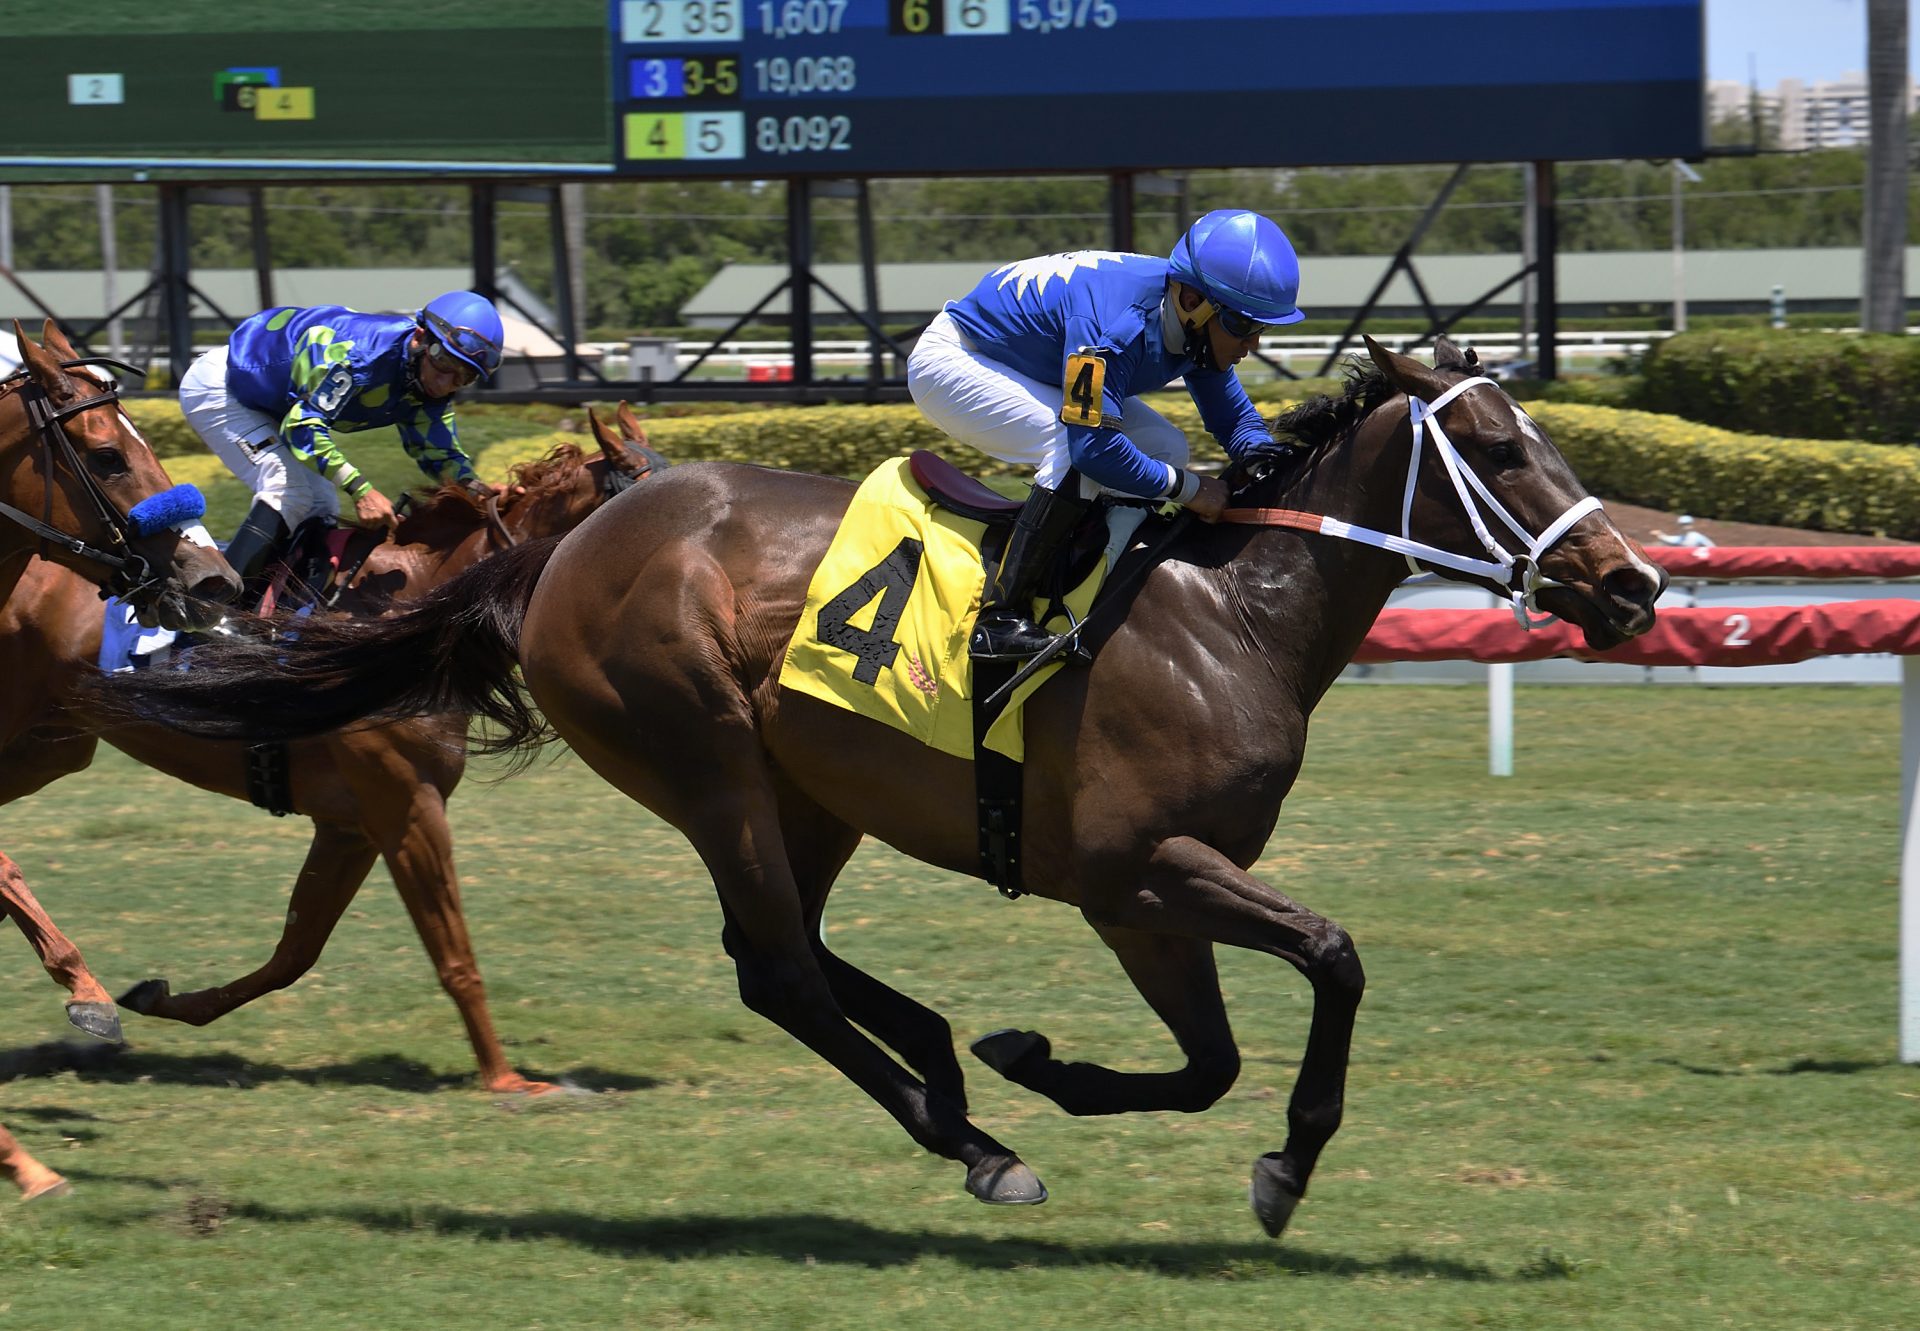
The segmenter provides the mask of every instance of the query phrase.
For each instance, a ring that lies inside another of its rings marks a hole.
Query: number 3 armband
[[[1102,407],[1106,366],[1104,356],[1084,348],[1067,356],[1060,418],[1065,424],[1093,428],[1102,428],[1104,418]]]

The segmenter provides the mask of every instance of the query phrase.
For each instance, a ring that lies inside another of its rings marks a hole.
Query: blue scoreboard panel
[[[758,177],[1692,156],[1705,148],[1703,0],[610,0],[615,169],[629,175]]]

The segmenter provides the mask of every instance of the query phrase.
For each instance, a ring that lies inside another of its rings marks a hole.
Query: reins
[[[50,394],[23,367],[0,383],[21,380],[18,392],[32,430],[38,434],[44,454],[43,514],[38,518],[2,501],[0,515],[38,536],[43,560],[54,546],[108,569],[104,590],[132,602],[149,595],[167,580],[155,574],[145,559],[132,550],[132,542],[169,528],[178,529],[204,515],[204,501],[196,487],[184,484],[144,499],[123,516],[105,497],[62,424],[79,413],[119,403],[118,384],[108,383],[101,392],[55,408]],[[113,549],[100,548],[51,524],[56,456],[63,459],[93,504],[96,515],[112,536]],[[96,365],[138,374],[136,368],[106,357],[86,357],[59,362],[62,370]]]
[[[1555,621],[1552,615],[1538,615],[1537,593],[1556,584],[1539,571],[1539,561],[1579,520],[1601,508],[1601,500],[1591,496],[1572,504],[1537,536],[1527,531],[1466,464],[1440,424],[1437,413],[1467,390],[1482,385],[1498,387],[1490,378],[1478,376],[1460,381],[1431,402],[1408,395],[1412,441],[1402,506],[1402,529],[1398,535],[1301,510],[1261,507],[1223,509],[1220,522],[1285,528],[1350,540],[1403,555],[1415,574],[1421,562],[1496,582],[1507,589],[1517,623],[1527,631]],[[1430,431],[1434,448],[1475,533],[1490,558],[1481,559],[1450,552],[1414,539],[1411,530],[1412,505],[1420,472],[1425,438]],[[1511,551],[1490,531],[1479,510],[1482,503],[1526,546],[1518,553]]]

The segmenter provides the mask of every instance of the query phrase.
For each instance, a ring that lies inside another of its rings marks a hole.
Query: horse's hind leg
[[[203,1026],[268,993],[288,987],[313,967],[337,923],[372,867],[378,853],[361,831],[344,825],[316,821],[314,838],[291,895],[281,938],[268,962],[230,984],[174,995],[166,979],[147,979],[120,997],[126,1007],[143,1015]]]
[[[4,1174],[20,1192],[23,1201],[30,1201],[43,1196],[58,1195],[68,1190],[67,1181],[56,1172],[42,1164],[18,1144],[4,1126],[0,1126],[0,1174]]]
[[[443,987],[459,1012],[478,1063],[483,1086],[494,1094],[539,1094],[557,1089],[550,1083],[528,1079],[511,1068],[492,1022],[482,979],[464,917],[444,801],[438,788],[422,784],[392,813],[404,813],[383,853],[394,881]]]
[[[79,1029],[99,1038],[117,1042],[123,1037],[112,998],[87,967],[77,947],[55,925],[28,888],[23,875],[12,860],[0,852],[0,909],[17,924],[42,962],[47,974],[71,994],[66,1006],[70,1022]]]
[[[1232,1087],[1239,1070],[1239,1058],[1220,993],[1210,942],[1095,925],[1137,988],[1172,1033],[1188,1061],[1182,1068],[1170,1072],[1121,1073],[1095,1063],[1064,1062],[1052,1056],[1050,1043],[1036,1031],[999,1031],[980,1038],[972,1047],[976,1055],[1006,1078],[1052,1100],[1071,1115],[1092,1115],[1161,1110],[1200,1112],[1212,1106]]]

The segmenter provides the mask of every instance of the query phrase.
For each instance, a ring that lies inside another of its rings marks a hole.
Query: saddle
[[[264,616],[278,609],[297,609],[307,606],[329,607],[350,582],[371,553],[386,537],[380,528],[341,527],[330,517],[318,516],[305,520],[292,535],[286,553],[271,564],[266,575],[267,582],[257,609]]]
[[[982,561],[990,582],[1014,522],[1023,505],[1022,499],[1006,497],[932,452],[918,449],[908,457],[908,473],[937,507],[988,526],[981,543]],[[1064,546],[1061,555],[1041,580],[1041,595],[1057,601],[1064,591],[1084,581],[1108,546],[1109,516],[1117,502],[1109,495],[1099,496]]]

